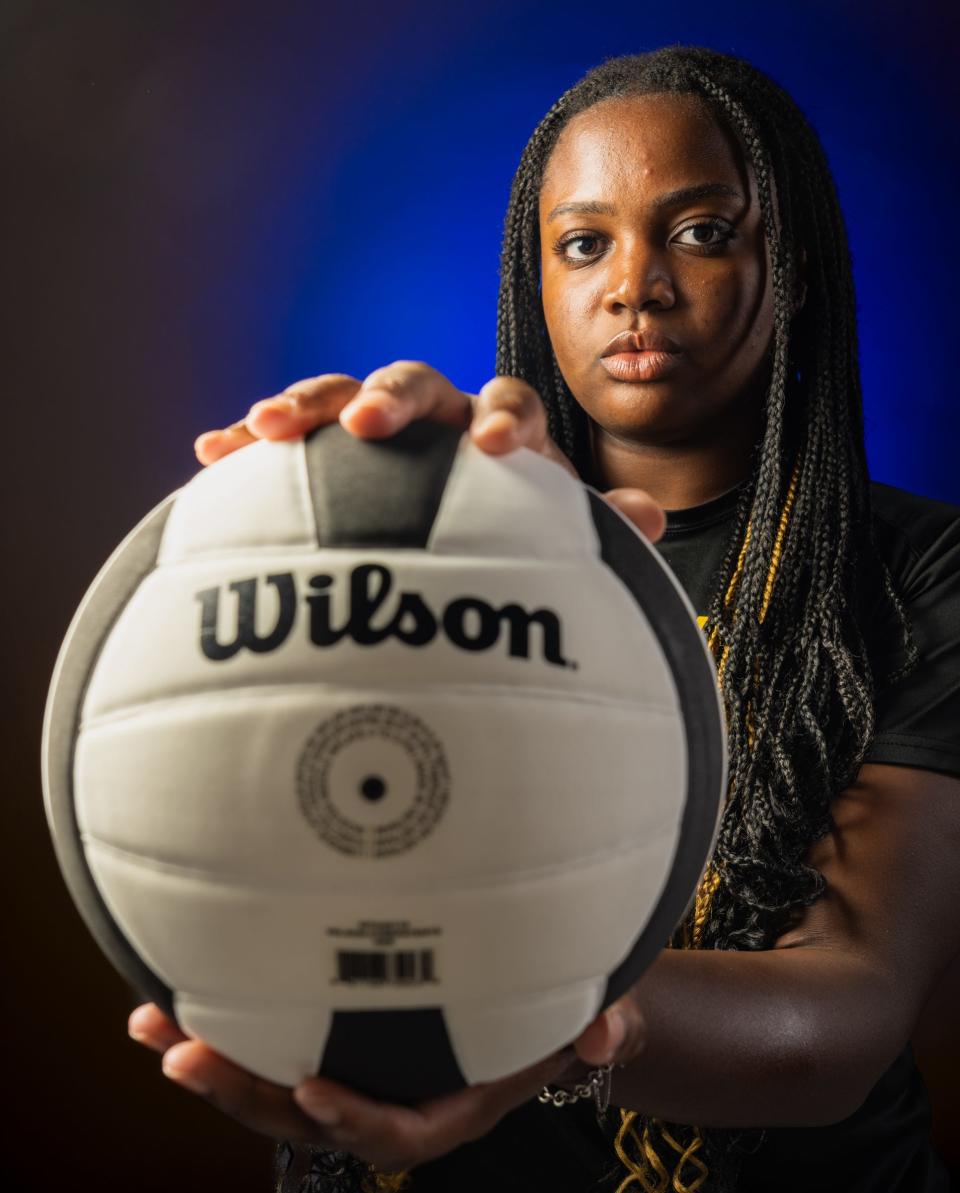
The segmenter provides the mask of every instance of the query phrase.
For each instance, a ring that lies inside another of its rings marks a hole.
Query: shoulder
[[[960,505],[926,497],[886,483],[872,481],[870,487],[874,538],[878,551],[908,596],[918,585],[942,577],[944,573],[955,576],[960,585]]]
[[[886,565],[894,588],[910,620],[923,638],[935,642],[949,625],[955,627],[960,639],[960,506],[920,495],[889,484],[871,481],[871,534],[876,554],[871,551],[861,565],[861,613],[867,638],[873,637],[884,654],[890,651],[900,636],[892,607],[885,596],[885,585],[878,567],[880,561]]]
[[[892,585],[903,606],[916,659],[911,667],[901,627],[890,602],[884,597],[884,584],[870,562],[861,595],[861,624],[875,682],[875,733],[865,760],[920,767],[960,777],[960,506],[915,494],[888,484],[871,482],[873,535],[878,557],[887,565]]]

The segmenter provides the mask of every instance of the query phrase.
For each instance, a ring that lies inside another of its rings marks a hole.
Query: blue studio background
[[[960,417],[955,378],[957,131],[956,7],[929,0],[865,0],[599,5],[553,0],[380,3],[180,3],[8,0],[0,9],[0,124],[6,169],[1,195],[9,303],[4,354],[5,556],[16,560],[5,596],[5,667],[12,686],[2,745],[11,793],[5,830],[18,845],[3,868],[7,906],[15,906],[9,947],[17,962],[3,987],[18,1105],[5,1119],[2,1164],[18,1193],[89,1184],[103,1193],[217,1188],[266,1193],[271,1145],[160,1078],[157,1058],[127,1041],[123,1022],[133,1003],[75,916],[53,861],[42,812],[37,761],[43,701],[57,648],[76,604],[109,551],[142,515],[194,472],[193,437],[239,419],[253,401],[319,371],[364,375],[398,358],[424,359],[471,393],[493,375],[500,239],[513,173],[529,135],[556,97],[602,59],[680,41],[745,55],[792,93],[821,136],[837,180],[854,255],[869,455],[874,478],[960,504]],[[918,1031],[945,1152],[960,1115],[944,1058],[958,1058],[945,985]]]
[[[701,0],[678,7],[642,4],[614,16],[569,3],[490,2],[463,6],[422,2],[394,6],[345,5],[243,22],[212,21],[192,46],[179,46],[174,65],[161,53],[130,92],[124,152],[132,197],[148,204],[155,221],[130,220],[140,246],[125,257],[131,276],[116,279],[127,292],[148,281],[165,258],[165,280],[173,292],[185,275],[198,280],[170,311],[170,333],[209,369],[203,402],[186,408],[184,431],[234,420],[252,398],[316,371],[344,371],[360,377],[396,358],[423,359],[473,393],[492,375],[500,236],[513,173],[525,142],[553,99],[602,58],[684,40],[743,55],[761,66],[794,95],[823,138],[849,226],[860,305],[860,335],[870,457],[875,476],[927,494],[960,499],[954,451],[960,425],[954,382],[954,346],[946,333],[956,267],[948,242],[958,161],[944,106],[956,84],[947,59],[952,47],[922,3],[804,3],[771,7],[742,1],[729,13]]]

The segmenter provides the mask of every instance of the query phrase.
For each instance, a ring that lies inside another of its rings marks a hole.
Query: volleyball
[[[693,609],[659,554],[621,513],[555,463],[524,448],[494,458],[453,427],[419,419],[388,440],[359,440],[334,423],[294,442],[257,442],[200,472],[150,513],[117,548],[86,593],[60,650],[48,698],[43,737],[44,804],[58,860],[73,901],[103,951],[139,995],[158,1004],[185,1031],[263,1078],[289,1086],[318,1073],[380,1098],[407,1103],[506,1076],[567,1045],[653,961],[688,908],[714,842],[726,787],[725,733],[715,668]]]

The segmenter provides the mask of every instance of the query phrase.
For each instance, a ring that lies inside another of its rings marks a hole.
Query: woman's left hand
[[[589,1069],[612,1059],[622,1064],[629,1048],[634,1056],[642,1047],[643,1030],[638,1011],[630,1012],[631,1027],[620,1040],[615,1022],[627,995],[596,1018],[574,1044],[529,1067],[499,1080],[474,1085],[409,1107],[380,1102],[339,1083],[319,1077],[305,1079],[293,1090],[267,1081],[237,1066],[198,1040],[189,1039],[152,1003],[137,1008],[130,1017],[128,1028],[133,1039],[164,1054],[164,1072],[240,1123],[276,1138],[350,1152],[385,1172],[408,1170],[487,1134],[503,1116],[538,1093],[544,1084],[581,1082]]]

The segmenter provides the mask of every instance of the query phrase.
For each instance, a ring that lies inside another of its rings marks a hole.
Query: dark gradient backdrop
[[[556,97],[601,58],[683,40],[745,55],[791,90],[822,135],[847,215],[857,278],[870,459],[876,478],[960,503],[956,457],[960,428],[955,380],[957,29],[931,0],[903,0],[589,5],[560,2],[282,4],[4,2],[0,8],[0,116],[4,137],[2,188],[7,346],[3,354],[5,469],[3,663],[10,681],[4,727],[5,961],[3,1037],[8,1048],[3,1162],[16,1193],[85,1186],[103,1193],[218,1190],[266,1193],[270,1146],[162,1079],[156,1058],[126,1040],[124,1020],[132,1001],[81,928],[55,868],[42,815],[37,763],[43,699],[57,647],[78,599],[110,549],[147,509],[192,475],[194,435],[240,417],[251,401],[322,370],[364,374],[397,358],[424,359],[471,392],[492,376],[499,245],[512,174],[527,136]],[[958,1046],[949,1007],[958,985],[943,985],[918,1029],[918,1046],[937,1102],[937,1138],[956,1156]]]

